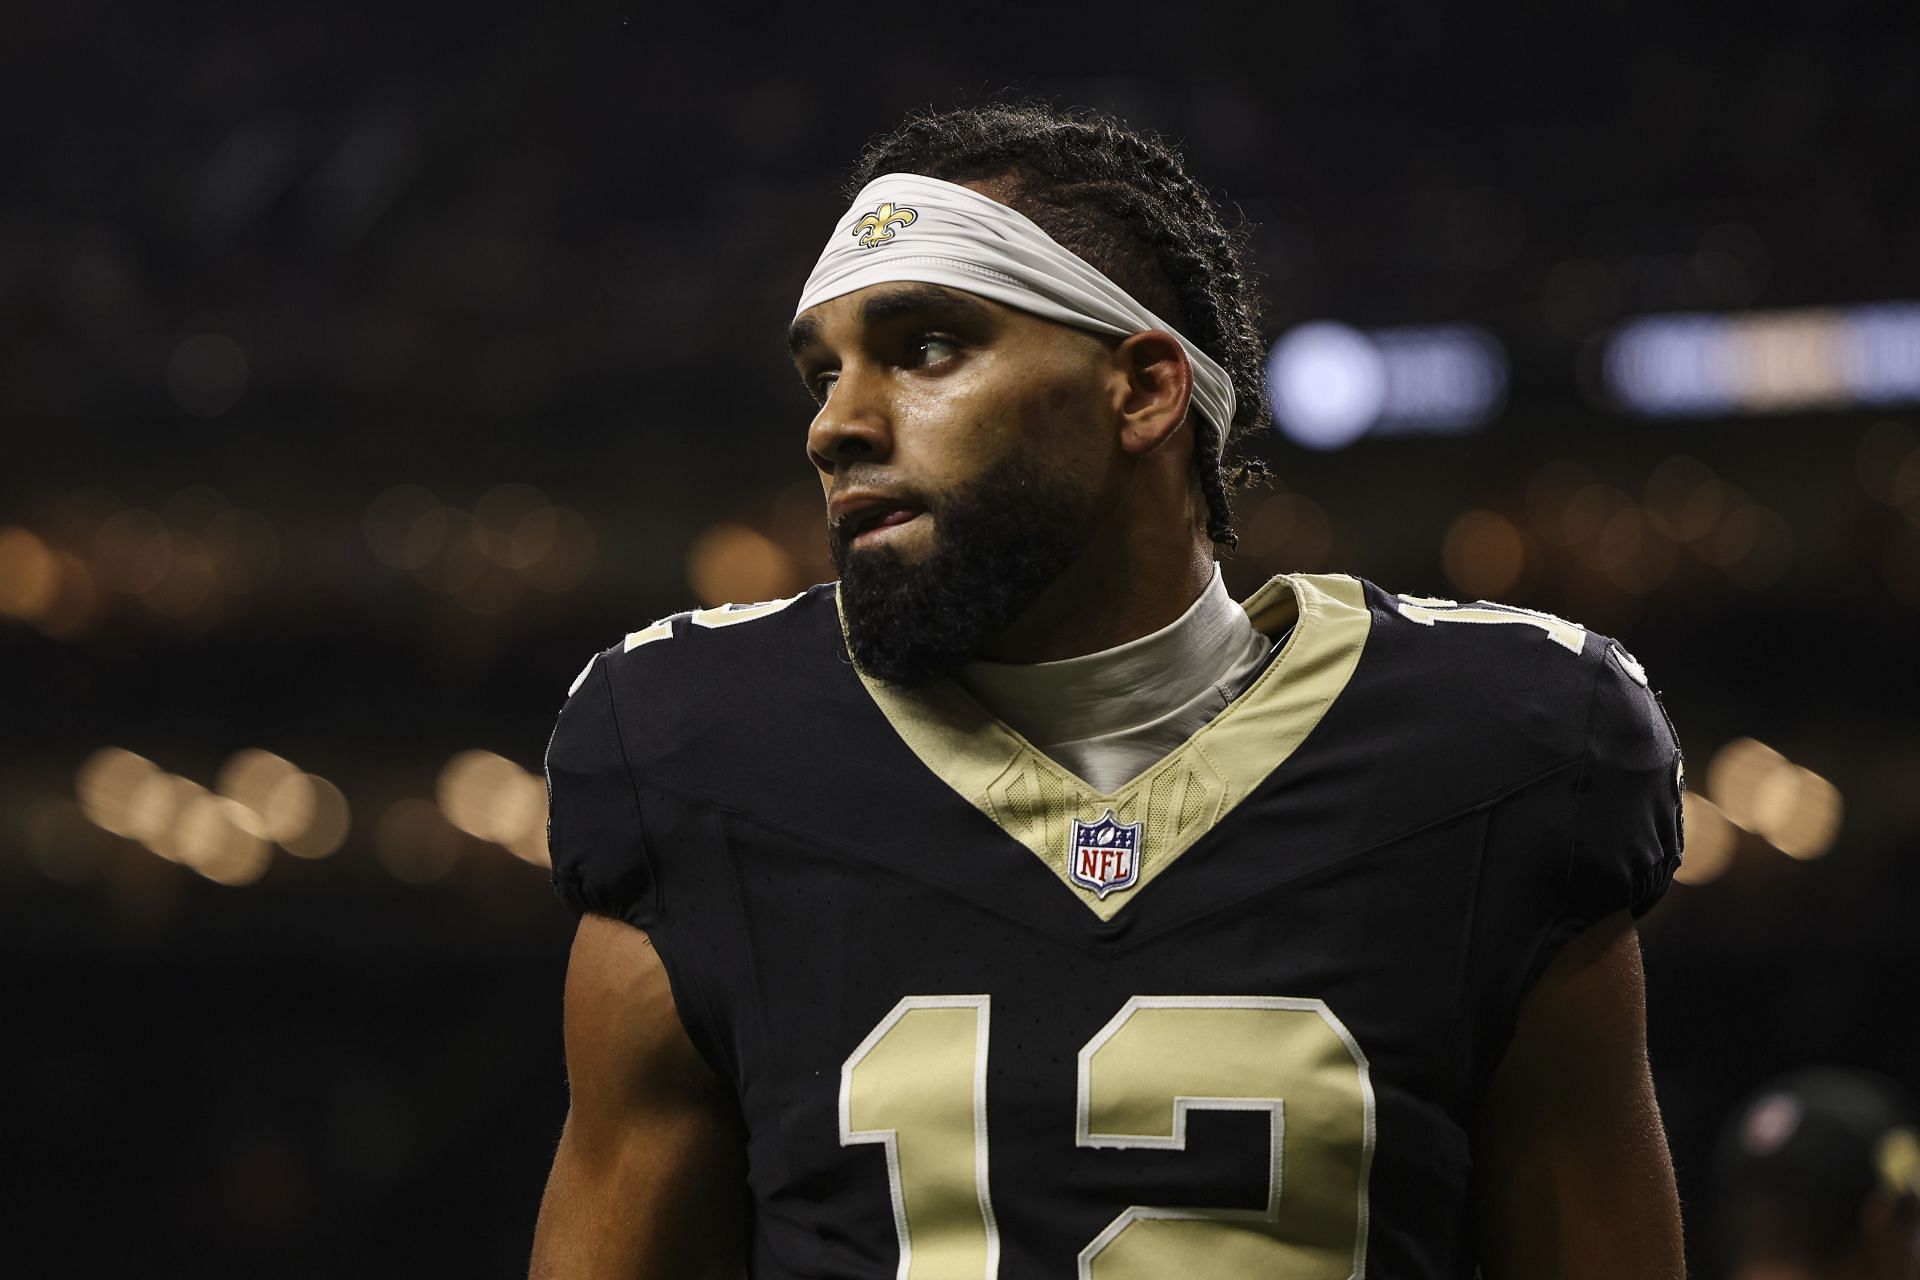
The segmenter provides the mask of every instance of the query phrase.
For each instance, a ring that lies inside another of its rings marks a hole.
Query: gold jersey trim
[[[1352,678],[1370,630],[1371,618],[1359,580],[1345,575],[1281,575],[1270,580],[1242,604],[1258,631],[1271,635],[1292,623],[1294,629],[1280,653],[1228,707],[1155,765],[1112,794],[1100,795],[986,710],[952,681],[938,676],[911,690],[895,687],[859,671],[861,682],[898,735],[933,773],[1047,865],[1087,908],[1103,921],[1110,920],[1251,792],[1305,740]],[[1132,890],[1101,897],[1074,882],[1069,871],[1075,819],[1094,824],[1108,808],[1121,823],[1144,822],[1138,879]]]

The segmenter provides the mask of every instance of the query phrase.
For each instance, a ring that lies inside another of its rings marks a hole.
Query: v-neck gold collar
[[[1041,860],[1101,920],[1110,920],[1293,753],[1343,691],[1357,666],[1371,625],[1360,582],[1346,575],[1283,575],[1270,580],[1242,604],[1258,630],[1270,635],[1294,626],[1281,652],[1236,700],[1162,760],[1112,794],[1100,795],[985,710],[952,681],[937,677],[910,691],[858,672],[866,690],[899,736],[930,770]],[[1072,878],[1076,823],[1096,824],[1109,815],[1118,824],[1140,823],[1135,874],[1128,886],[1101,896]]]

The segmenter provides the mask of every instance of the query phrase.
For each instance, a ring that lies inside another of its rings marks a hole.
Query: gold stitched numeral
[[[1079,1053],[1077,1144],[1086,1148],[1186,1149],[1188,1116],[1195,1110],[1264,1112],[1269,1129],[1270,1159],[1265,1205],[1258,1209],[1198,1209],[1131,1205],[1080,1252],[1081,1280],[1146,1280],[1180,1274],[1204,1260],[1208,1277],[1285,1277],[1291,1280],[1341,1280],[1364,1274],[1368,1171],[1372,1149],[1374,1106],[1367,1061],[1348,1031],[1319,1000],[1257,997],[1134,997]]]
[[[981,995],[903,998],[844,1063],[841,1074],[838,1127],[842,1146],[872,1142],[884,1146],[900,1259],[896,1280],[991,1280],[998,1275],[999,1239],[989,1194],[985,1093],[990,997]]]
[[[1311,998],[1135,997],[1079,1052],[1076,1139],[1079,1147],[1185,1149],[1188,1117],[1195,1109],[1263,1113],[1269,1130],[1270,1160],[1263,1208],[1216,1210],[1130,1205],[1080,1252],[1079,1280],[1159,1280],[1204,1266],[1208,1280],[1344,1280],[1364,1274],[1375,1109],[1367,1059],[1349,1032],[1322,1002]],[[985,1088],[990,996],[905,997],[862,1042],[841,1068],[840,1142],[883,1144],[900,1255],[897,1280],[994,1280],[1000,1243],[989,1194]]]
[[[1540,629],[1554,642],[1576,654],[1582,651],[1587,633],[1583,627],[1554,615],[1515,606],[1491,605],[1462,606],[1451,600],[1406,596],[1399,597],[1398,610],[1407,619],[1429,626],[1439,623],[1504,624],[1530,625]]]
[[[691,622],[697,626],[710,629],[724,628],[759,619],[780,612],[795,603],[801,596],[797,594],[787,598],[750,604],[726,605],[695,611],[691,616]]]
[[[785,599],[741,605],[725,605],[699,610],[687,615],[693,625],[708,629],[718,629],[756,620],[780,612],[800,599],[799,594]],[[629,651],[651,643],[674,638],[673,616],[654,621],[647,627],[626,635],[622,651]]]

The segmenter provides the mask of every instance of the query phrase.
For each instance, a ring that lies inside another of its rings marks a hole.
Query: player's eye
[[[910,368],[930,368],[944,363],[958,354],[961,346],[958,340],[947,335],[936,333],[922,333],[912,336],[907,345],[906,366]]]
[[[809,382],[808,389],[817,403],[824,406],[838,380],[837,372],[828,371],[818,375]]]

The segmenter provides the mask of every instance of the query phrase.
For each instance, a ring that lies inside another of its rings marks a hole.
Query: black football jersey
[[[652,936],[689,1037],[736,1093],[748,1136],[753,1278],[867,1280],[1470,1277],[1476,1268],[1469,1204],[1469,1118],[1510,1037],[1522,997],[1563,943],[1605,915],[1651,907],[1680,860],[1678,747],[1640,666],[1616,643],[1546,613],[1392,595],[1348,576],[1277,577],[1245,603],[1259,629],[1287,641],[1257,680],[1182,747],[1112,795],[1099,795],[942,679],[907,692],[867,678],[848,659],[833,586],[767,604],[700,611],[656,622],[590,663],[563,708],[548,753],[554,881],[568,905],[638,925]]]

